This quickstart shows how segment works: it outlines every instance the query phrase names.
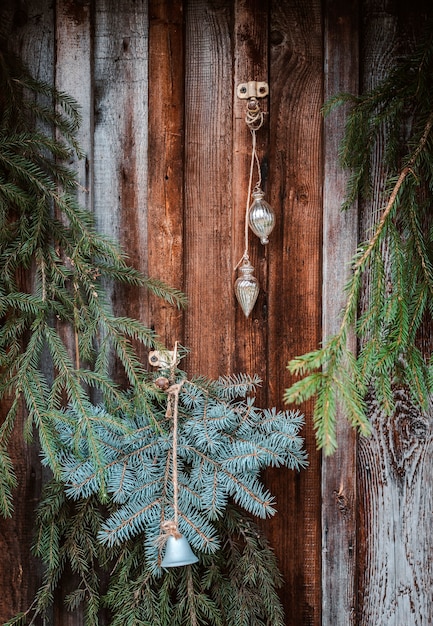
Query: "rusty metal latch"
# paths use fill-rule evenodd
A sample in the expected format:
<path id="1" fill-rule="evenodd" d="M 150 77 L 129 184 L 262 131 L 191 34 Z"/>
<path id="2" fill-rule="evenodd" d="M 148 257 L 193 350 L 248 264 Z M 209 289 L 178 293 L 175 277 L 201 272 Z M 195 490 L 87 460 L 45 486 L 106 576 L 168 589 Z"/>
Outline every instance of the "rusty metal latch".
<path id="1" fill-rule="evenodd" d="M 237 88 L 237 93 L 238 97 L 242 99 L 257 98 L 262 98 L 267 96 L 269 92 L 269 85 L 265 82 L 250 81 L 246 83 L 239 84 Z"/>

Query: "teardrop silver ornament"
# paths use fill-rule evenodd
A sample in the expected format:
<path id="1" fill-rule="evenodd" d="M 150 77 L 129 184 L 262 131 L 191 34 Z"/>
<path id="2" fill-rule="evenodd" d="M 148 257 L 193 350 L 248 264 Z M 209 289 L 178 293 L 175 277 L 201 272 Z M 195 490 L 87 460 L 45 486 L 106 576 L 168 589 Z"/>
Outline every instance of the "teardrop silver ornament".
<path id="1" fill-rule="evenodd" d="M 272 208 L 264 199 L 264 193 L 261 189 L 257 189 L 252 192 L 253 201 L 249 209 L 248 217 L 251 230 L 259 237 L 262 244 L 267 244 L 269 241 L 268 237 L 275 225 L 275 216 Z"/>
<path id="2" fill-rule="evenodd" d="M 253 274 L 254 270 L 247 257 L 243 259 L 242 265 L 239 268 L 239 275 L 235 283 L 235 293 L 238 301 L 246 317 L 248 318 L 256 302 L 259 292 L 259 282 Z"/>

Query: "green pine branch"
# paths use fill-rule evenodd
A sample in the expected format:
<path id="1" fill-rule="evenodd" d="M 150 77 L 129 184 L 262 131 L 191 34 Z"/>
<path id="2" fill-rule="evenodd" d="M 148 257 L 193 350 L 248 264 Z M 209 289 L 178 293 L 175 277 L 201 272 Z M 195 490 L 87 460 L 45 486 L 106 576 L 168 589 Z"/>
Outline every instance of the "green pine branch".
<path id="1" fill-rule="evenodd" d="M 222 545 L 214 554 L 198 553 L 199 562 L 191 567 L 173 568 L 162 576 L 151 573 L 142 536 L 109 550 L 96 540 L 103 510 L 96 497 L 74 502 L 66 497 L 63 484 L 53 480 L 45 486 L 44 495 L 39 507 L 36 522 L 37 533 L 33 552 L 42 559 L 45 566 L 45 576 L 34 602 L 28 609 L 8 621 L 5 626 L 28 625 L 45 616 L 52 605 L 55 592 L 63 574 L 75 583 L 65 602 L 71 611 L 84 610 L 85 626 L 99 626 L 101 608 L 109 612 L 111 626 L 130 624 L 150 623 L 159 626 L 168 626 L 194 623 L 198 626 L 230 626 L 242 624 L 250 626 L 284 626 L 284 617 L 278 591 L 282 583 L 275 556 L 261 531 L 253 520 L 231 504 L 227 507 L 225 516 L 216 522 Z"/>
<path id="2" fill-rule="evenodd" d="M 186 380 L 183 372 L 177 370 L 172 381 L 180 382 L 177 460 L 178 468 L 177 481 L 179 528 L 193 546 L 202 551 L 214 552 L 220 546 L 214 522 L 224 515 L 229 498 L 254 515 L 264 517 L 275 514 L 274 499 L 261 482 L 260 471 L 267 466 L 284 466 L 297 470 L 305 466 L 306 458 L 299 432 L 304 421 L 299 413 L 256 408 L 253 398 L 246 397 L 258 383 L 257 377 L 237 376 L 212 381 Z M 157 540 L 162 520 L 174 519 L 173 436 L 166 416 L 168 399 L 155 382 L 153 395 L 147 393 L 146 411 L 132 404 L 122 410 L 123 430 L 117 425 L 116 420 L 106 409 L 88 406 L 86 420 L 73 405 L 59 416 L 56 423 L 62 445 L 61 466 L 61 479 L 65 482 L 67 494 L 73 498 L 88 498 L 101 493 L 119 505 L 104 522 L 98 537 L 103 544 L 110 547 L 133 539 L 144 532 L 148 561 L 154 570 L 158 570 L 159 554 Z M 239 395 L 233 395 L 233 384 Z"/>
<path id="3" fill-rule="evenodd" d="M 299 379 L 285 392 L 284 398 L 287 403 L 298 403 L 315 397 L 314 422 L 318 445 L 328 455 L 337 448 L 336 427 L 338 406 L 361 435 L 368 435 L 370 428 L 366 399 L 367 391 L 372 392 L 386 413 L 391 415 L 395 407 L 394 388 L 405 386 L 416 406 L 424 410 L 433 391 L 431 355 L 423 355 L 417 342 L 422 326 L 431 320 L 433 305 L 433 250 L 431 210 L 433 194 L 433 98 L 430 79 L 433 71 L 433 31 L 431 23 L 421 46 L 391 71 L 388 77 L 371 92 L 358 97 L 342 93 L 326 103 L 324 110 L 327 115 L 337 106 L 349 103 L 351 107 L 340 154 L 342 166 L 351 169 L 343 210 L 349 208 L 360 196 L 367 204 L 371 199 L 371 157 L 376 144 L 385 137 L 382 161 L 386 175 L 383 211 L 369 238 L 360 245 L 352 261 L 352 275 L 346 286 L 346 303 L 342 312 L 339 332 L 325 341 L 321 348 L 290 360 L 288 370 Z M 358 339 L 359 349 L 355 355 L 348 348 L 348 335 L 353 332 Z M 365 294 L 368 300 L 361 311 L 361 300 Z"/>
<path id="4" fill-rule="evenodd" d="M 8 450 L 13 436 L 17 438 L 17 417 L 25 413 L 23 436 L 27 444 L 36 431 L 44 460 L 55 476 L 45 487 L 38 513 L 34 554 L 45 563 L 44 580 L 30 608 L 9 620 L 5 626 L 31 624 L 46 617 L 65 575 L 75 583 L 65 602 L 69 610 L 83 609 L 85 626 L 98 626 L 102 609 L 109 610 L 112 624 L 223 626 L 246 624 L 254 626 L 282 626 L 284 620 L 277 590 L 281 580 L 274 555 L 255 524 L 228 501 L 232 499 L 261 516 L 274 513 L 272 497 L 261 483 L 260 470 L 268 465 L 302 468 L 307 462 L 299 434 L 303 417 L 295 412 L 260 411 L 247 396 L 260 384 L 259 378 L 239 375 L 207 381 L 199 377 L 183 383 L 180 412 L 182 427 L 179 460 L 180 508 L 179 523 L 199 547 L 199 564 L 161 576 L 155 537 L 160 534 L 161 515 L 173 515 L 173 486 L 169 478 L 173 468 L 173 437 L 167 418 L 167 396 L 141 364 L 135 344 L 164 351 L 154 332 L 134 319 L 114 315 L 105 296 L 104 284 L 117 282 L 144 287 L 174 306 L 185 306 L 184 295 L 160 281 L 145 277 L 128 264 L 128 259 L 115 242 L 97 233 L 92 215 L 77 204 L 77 177 L 64 163 L 71 155 L 82 157 L 76 136 L 80 121 L 79 107 L 72 98 L 33 78 L 10 51 L 0 23 L 0 363 L 0 399 L 6 408 L 0 428 L 0 507 L 4 516 L 13 514 L 12 491 L 17 482 Z M 123 367 L 126 391 L 111 375 L 114 358 Z"/>
<path id="5" fill-rule="evenodd" d="M 128 258 L 115 241 L 97 232 L 92 214 L 77 203 L 78 184 L 75 173 L 64 163 L 72 155 L 83 157 L 76 140 L 76 134 L 81 120 L 79 106 L 71 97 L 32 77 L 17 57 L 7 49 L 7 38 L 0 38 L 0 319 L 0 398 L 5 408 L 0 431 L 0 508 L 3 515 L 11 515 L 13 506 L 12 490 L 16 482 L 8 450 L 12 436 L 16 436 L 16 417 L 25 409 L 24 441 L 28 442 L 36 431 L 47 463 L 59 477 L 58 459 L 62 446 L 55 426 L 61 407 L 68 403 L 75 407 L 83 424 L 88 422 L 89 398 L 99 397 L 109 406 L 116 406 L 119 424 L 122 406 L 133 398 L 137 405 L 145 407 L 153 391 L 146 382 L 145 369 L 138 356 L 137 346 L 163 348 L 154 332 L 136 320 L 114 315 L 106 299 L 104 285 L 118 283 L 141 286 L 175 306 L 185 306 L 183 294 L 159 281 L 144 276 L 129 265 Z M 125 393 L 111 374 L 114 359 L 121 364 L 129 391 Z M 98 446 L 89 439 L 94 459 L 99 458 Z"/>

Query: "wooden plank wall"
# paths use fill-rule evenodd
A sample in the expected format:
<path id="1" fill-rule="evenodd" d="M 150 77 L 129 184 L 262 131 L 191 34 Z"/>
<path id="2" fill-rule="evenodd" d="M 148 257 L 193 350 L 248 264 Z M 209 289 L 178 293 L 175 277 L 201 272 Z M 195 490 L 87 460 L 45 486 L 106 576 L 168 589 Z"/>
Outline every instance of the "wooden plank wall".
<path id="1" fill-rule="evenodd" d="M 358 623 L 410 624 L 416 626 L 432 623 L 433 617 L 432 555 L 433 541 L 431 532 L 433 469 L 432 459 L 433 445 L 432 429 L 433 415 L 421 413 L 413 407 L 404 390 L 396 390 L 396 410 L 392 418 L 387 418 L 376 404 L 371 403 L 370 410 L 373 433 L 371 438 L 360 441 L 358 446 L 359 520 L 360 536 L 358 566 L 359 584 Z M 421 3 L 417 6 L 405 3 L 367 2 L 364 11 L 365 25 L 363 31 L 361 86 L 364 90 L 373 88 L 387 72 L 395 59 L 411 50 L 420 35 L 420 24 L 425 24 L 427 14 L 432 15 L 431 3 Z M 364 237 L 383 208 L 381 195 L 383 176 L 382 156 L 384 145 L 380 140 L 375 154 L 372 175 L 372 187 L 375 191 L 370 203 L 360 205 L 360 236 Z M 431 324 L 422 340 L 431 346 L 432 329 Z"/>
<path id="2" fill-rule="evenodd" d="M 356 459 L 356 436 L 344 418 L 342 411 L 338 408 L 338 439 L 340 444 L 334 456 L 322 459 L 322 547 L 323 551 L 322 568 L 322 615 L 324 624 L 347 625 L 357 625 L 357 564 L 356 560 L 357 524 Z M 347 175 L 339 166 L 339 146 L 343 135 L 347 109 L 340 107 L 324 120 L 324 146 L 323 257 L 322 332 L 324 339 L 338 332 L 340 312 L 344 305 L 344 287 L 350 275 L 350 260 L 356 247 L 358 233 L 355 206 L 351 212 L 341 212 L 338 208 L 344 199 Z M 325 4 L 324 71 L 324 96 L 325 100 L 342 91 L 358 93 L 359 8 L 356 2 L 348 3 L 343 0 L 331 0 Z M 353 336 L 349 338 L 351 350 L 356 350 L 356 341 Z"/>
<path id="3" fill-rule="evenodd" d="M 135 316 L 156 330 L 169 348 L 177 339 L 191 350 L 185 365 L 189 372 L 214 376 L 242 371 L 260 374 L 265 382 L 259 398 L 262 405 L 282 407 L 283 390 L 292 382 L 286 368 L 289 359 L 312 349 L 337 329 L 350 257 L 356 246 L 358 227 L 357 209 L 344 215 L 339 212 L 346 179 L 338 164 L 338 146 L 347 112 L 341 109 L 323 123 L 320 110 L 324 99 L 341 90 L 357 91 L 360 72 L 364 89 L 382 75 L 401 42 L 415 40 L 429 8 L 426 0 L 415 0 L 404 9 L 397 0 L 171 0 L 3 0 L 15 47 L 36 74 L 75 96 L 82 106 L 83 122 L 80 138 L 87 157 L 76 165 L 83 190 L 81 201 L 94 211 L 99 229 L 118 237 L 136 267 L 186 292 L 190 306 L 182 313 L 135 289 L 114 290 L 110 295 L 116 312 Z M 430 519 L 432 485 L 431 434 L 420 440 L 412 426 L 410 442 L 376 414 L 372 416 L 376 435 L 358 444 L 341 416 L 338 455 L 324 461 L 316 450 L 310 404 L 305 405 L 305 435 L 310 467 L 299 474 L 278 469 L 266 472 L 266 482 L 277 498 L 278 515 L 261 525 L 277 553 L 285 582 L 282 594 L 287 626 L 409 626 L 429 623 L 433 618 Z M 250 256 L 262 288 L 257 305 L 247 321 L 236 303 L 233 292 L 234 268 L 243 254 L 243 232 L 251 141 L 244 119 L 245 103 L 236 97 L 236 84 L 250 80 L 267 80 L 271 94 L 263 103 L 267 119 L 257 138 L 264 190 L 276 213 L 277 225 L 267 247 L 250 234 Z M 43 477 L 35 449 L 22 450 L 18 435 L 15 454 L 21 477 L 14 520 L 0 521 L 0 619 L 4 621 L 28 606 L 40 580 L 39 566 L 28 559 L 34 507 Z M 75 626 L 84 623 L 83 615 L 67 615 L 58 598 L 52 623 Z M 423 422 L 423 432 L 432 433 L 429 417 L 407 415 L 403 408 L 399 424 Z M 365 232 L 379 207 L 361 207 L 361 232 Z"/>
<path id="4" fill-rule="evenodd" d="M 271 191 L 271 203 L 278 211 L 276 232 L 269 245 L 268 352 L 268 403 L 272 405 L 281 403 L 281 392 L 291 381 L 283 364 L 295 355 L 311 350 L 320 341 L 322 209 L 322 124 L 320 109 L 323 102 L 322 83 L 323 54 L 322 49 L 322 16 L 320 2 L 273 2 L 271 11 L 270 108 L 269 122 L 270 132 L 269 184 Z M 305 432 L 310 464 L 308 470 L 299 474 L 275 470 L 268 471 L 269 486 L 277 494 L 279 514 L 265 525 L 273 545 L 278 547 L 278 554 L 286 582 L 284 592 L 287 624 L 319 624 L 321 617 L 320 560 L 320 457 L 316 452 L 311 420 L 307 418 Z M 306 414 L 310 413 L 310 405 L 302 407 Z"/>
<path id="5" fill-rule="evenodd" d="M 44 472 L 41 467 L 38 448 L 23 441 L 22 432 L 24 425 L 24 419 L 19 419 L 17 426 L 18 432 L 12 443 L 10 452 L 19 484 L 14 492 L 15 513 L 12 519 L 3 519 L 0 515 L 0 552 L 1 556 L 0 579 L 1 598 L 0 603 L 0 618 L 2 623 L 13 616 L 16 612 L 31 604 L 42 577 L 42 570 L 38 561 L 31 556 L 30 550 L 34 536 L 34 511 L 38 501 L 44 479 Z M 16 6 L 13 1 L 0 3 L 3 26 L 8 23 L 14 38 L 15 49 L 41 79 L 54 84 L 54 66 L 52 62 L 54 55 L 54 26 L 51 11 L 47 11 L 47 3 L 42 0 L 34 2 L 33 11 L 37 18 L 29 21 L 24 7 Z M 3 417 L 6 407 L 1 406 L 0 410 Z"/>

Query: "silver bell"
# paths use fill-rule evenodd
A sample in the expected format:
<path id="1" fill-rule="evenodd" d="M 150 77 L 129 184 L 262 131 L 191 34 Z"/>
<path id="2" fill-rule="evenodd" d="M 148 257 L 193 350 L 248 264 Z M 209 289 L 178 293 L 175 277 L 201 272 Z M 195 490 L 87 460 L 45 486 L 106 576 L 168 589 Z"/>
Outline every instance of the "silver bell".
<path id="1" fill-rule="evenodd" d="M 189 565 L 198 561 L 198 559 L 191 549 L 190 545 L 184 536 L 182 535 L 178 538 L 171 535 L 167 538 L 165 554 L 160 566 L 165 568 Z"/>

